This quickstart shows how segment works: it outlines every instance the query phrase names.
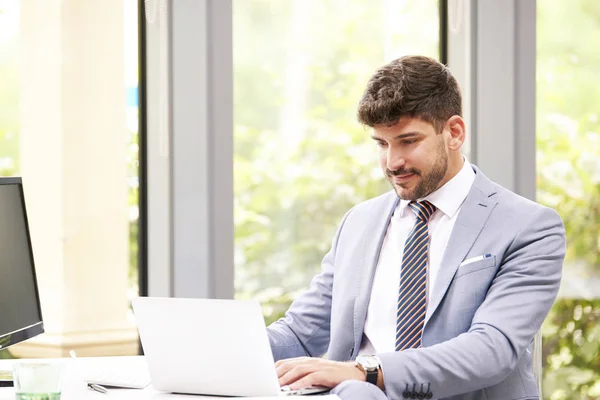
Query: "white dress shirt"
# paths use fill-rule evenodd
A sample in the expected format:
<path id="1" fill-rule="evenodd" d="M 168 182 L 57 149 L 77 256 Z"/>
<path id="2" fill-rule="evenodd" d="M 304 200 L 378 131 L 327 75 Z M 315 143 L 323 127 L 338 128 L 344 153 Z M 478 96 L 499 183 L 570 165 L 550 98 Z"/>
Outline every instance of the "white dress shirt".
<path id="1" fill-rule="evenodd" d="M 397 305 L 400 283 L 401 267 L 405 242 L 416 221 L 416 216 L 408 204 L 409 200 L 401 200 L 395 210 L 389 225 L 383 242 L 374 277 L 361 348 L 359 354 L 373 354 L 385 352 L 391 352 L 395 351 Z M 429 235 L 429 245 L 427 296 L 429 301 L 431 289 L 435 287 L 435 282 L 449 238 L 462 205 L 475 179 L 475 174 L 469 162 L 465 158 L 462 170 L 443 186 L 420 201 L 427 200 L 438 208 L 430 218 L 428 225 Z"/>

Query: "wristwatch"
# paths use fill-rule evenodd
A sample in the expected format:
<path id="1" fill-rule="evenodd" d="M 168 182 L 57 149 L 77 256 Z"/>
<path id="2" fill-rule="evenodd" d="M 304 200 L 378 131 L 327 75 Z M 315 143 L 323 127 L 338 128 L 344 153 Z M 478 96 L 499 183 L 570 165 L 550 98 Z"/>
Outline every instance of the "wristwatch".
<path id="1" fill-rule="evenodd" d="M 362 371 L 366 373 L 366 381 L 372 384 L 377 385 L 378 373 L 380 367 L 380 363 L 377 357 L 368 355 L 359 355 L 356 359 L 356 367 Z"/>

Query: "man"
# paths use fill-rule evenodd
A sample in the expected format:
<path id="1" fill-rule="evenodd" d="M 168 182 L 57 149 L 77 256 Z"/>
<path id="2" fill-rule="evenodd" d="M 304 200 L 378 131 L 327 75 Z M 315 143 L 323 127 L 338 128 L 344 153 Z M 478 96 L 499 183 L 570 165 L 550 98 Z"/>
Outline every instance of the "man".
<path id="1" fill-rule="evenodd" d="M 394 190 L 355 206 L 343 217 L 330 250 L 323 260 L 321 273 L 312 280 L 310 290 L 297 299 L 284 317 L 267 328 L 281 385 L 289 385 L 292 389 L 313 385 L 327 386 L 355 398 L 410 398 L 510 400 L 540 398 L 532 371 L 532 343 L 557 294 L 565 251 L 565 232 L 558 213 L 519 196 L 493 182 L 461 155 L 466 129 L 461 114 L 461 95 L 457 82 L 446 67 L 431 58 L 408 55 L 380 68 L 369 81 L 357 111 L 360 122 L 372 128 L 371 136 L 378 145 L 381 167 Z"/>

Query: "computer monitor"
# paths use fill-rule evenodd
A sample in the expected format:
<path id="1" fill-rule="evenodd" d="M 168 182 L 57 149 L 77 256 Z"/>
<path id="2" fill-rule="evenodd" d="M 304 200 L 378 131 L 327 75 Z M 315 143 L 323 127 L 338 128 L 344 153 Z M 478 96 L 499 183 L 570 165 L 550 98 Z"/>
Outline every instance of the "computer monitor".
<path id="1" fill-rule="evenodd" d="M 0 350 L 38 335 L 44 332 L 35 268 L 23 190 L 22 180 L 18 177 L 0 177 Z"/>

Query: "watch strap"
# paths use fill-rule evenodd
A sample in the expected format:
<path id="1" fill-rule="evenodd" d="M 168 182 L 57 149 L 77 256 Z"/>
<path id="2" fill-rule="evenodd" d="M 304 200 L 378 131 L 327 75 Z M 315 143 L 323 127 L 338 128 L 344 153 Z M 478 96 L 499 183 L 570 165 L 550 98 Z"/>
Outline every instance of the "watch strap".
<path id="1" fill-rule="evenodd" d="M 367 370 L 366 373 L 366 380 L 367 382 L 375 385 L 377 384 L 378 376 L 378 368 L 375 369 L 370 371 Z"/>

